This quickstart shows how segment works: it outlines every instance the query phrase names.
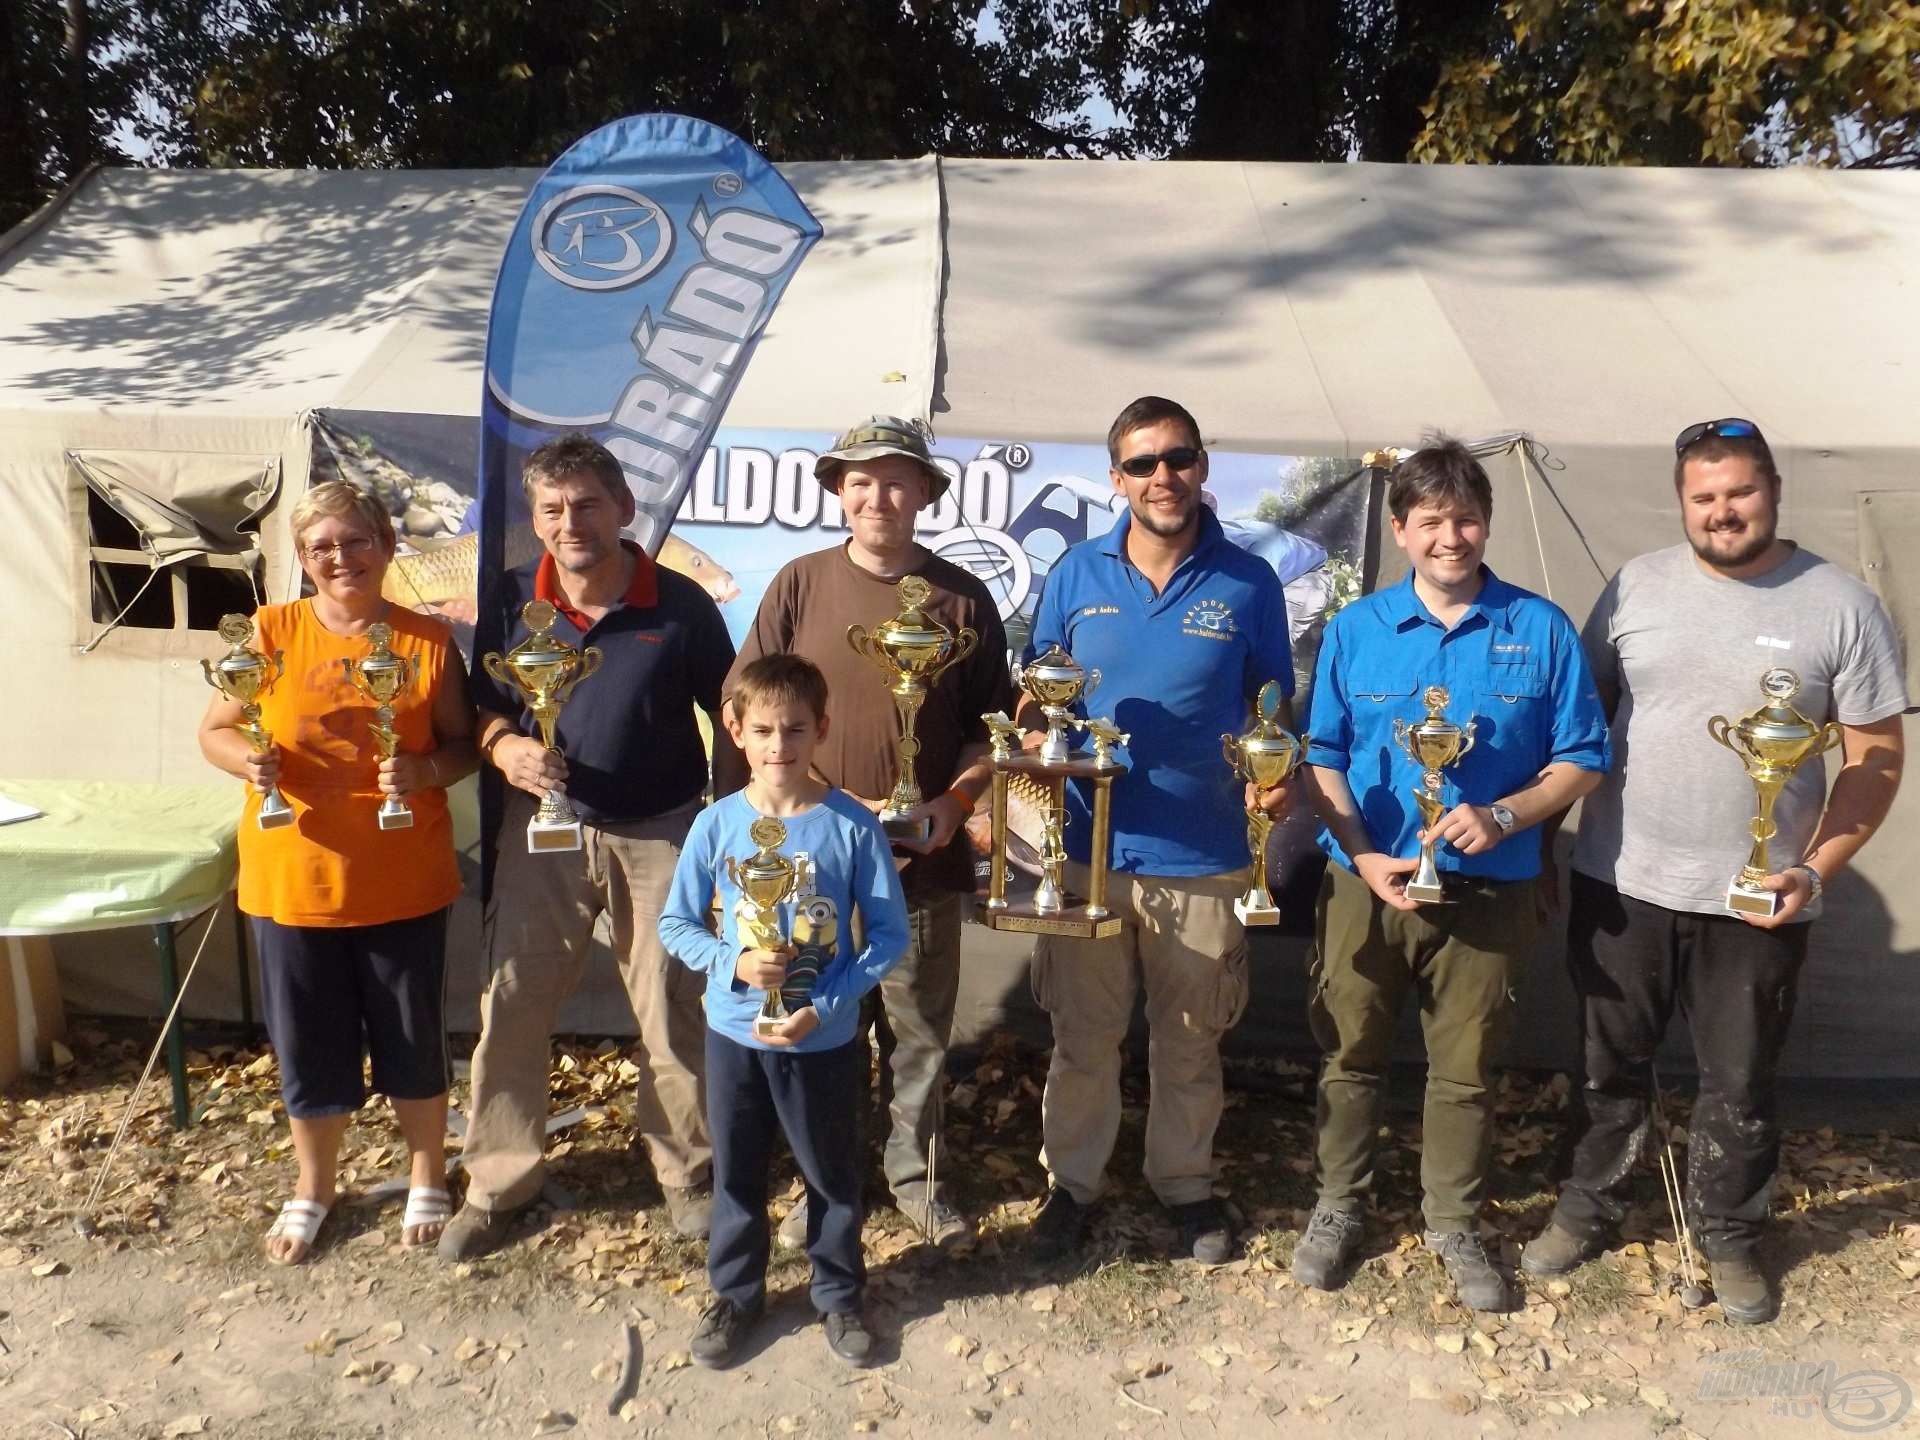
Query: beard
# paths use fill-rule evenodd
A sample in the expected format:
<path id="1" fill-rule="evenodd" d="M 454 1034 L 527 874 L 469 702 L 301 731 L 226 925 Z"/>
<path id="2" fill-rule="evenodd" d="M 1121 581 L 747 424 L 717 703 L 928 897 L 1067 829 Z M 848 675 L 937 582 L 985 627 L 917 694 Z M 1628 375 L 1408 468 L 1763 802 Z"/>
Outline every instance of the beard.
<path id="1" fill-rule="evenodd" d="M 1133 521 L 1155 536 L 1164 539 L 1174 539 L 1186 533 L 1195 526 L 1202 503 L 1197 492 L 1188 497 L 1190 504 L 1177 520 L 1171 521 L 1162 518 L 1143 503 L 1130 506 Z"/>
<path id="2" fill-rule="evenodd" d="M 1689 543 L 1699 558 L 1715 566 L 1737 568 L 1750 563 L 1765 553 L 1775 540 L 1775 525 L 1770 521 L 1764 525 L 1756 523 L 1739 532 L 1709 531 L 1704 535 L 1688 532 Z"/>

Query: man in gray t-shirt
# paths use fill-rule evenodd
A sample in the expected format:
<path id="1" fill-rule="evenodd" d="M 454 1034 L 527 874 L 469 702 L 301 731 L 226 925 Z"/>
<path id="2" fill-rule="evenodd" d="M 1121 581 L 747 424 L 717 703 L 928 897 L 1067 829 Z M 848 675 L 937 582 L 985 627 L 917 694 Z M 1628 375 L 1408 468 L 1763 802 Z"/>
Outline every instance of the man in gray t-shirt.
<path id="1" fill-rule="evenodd" d="M 1586 1074 L 1572 1168 L 1549 1228 L 1526 1247 L 1521 1264 L 1532 1275 L 1564 1274 L 1598 1253 L 1618 1234 L 1633 1165 L 1648 1141 L 1650 1064 L 1676 1003 L 1690 1018 L 1701 1080 L 1688 1145 L 1687 1214 L 1726 1316 L 1739 1324 L 1773 1319 L 1778 1301 L 1753 1260 L 1779 1155 L 1773 1081 L 1820 892 L 1884 821 L 1901 777 L 1905 688 L 1898 639 L 1879 600 L 1853 577 L 1777 535 L 1780 482 L 1771 453 L 1753 422 L 1727 419 L 1687 427 L 1676 440 L 1676 488 L 1687 543 L 1632 559 L 1607 586 L 1582 635 L 1610 722 L 1615 768 L 1586 800 L 1573 858 L 1568 961 L 1581 1000 Z M 1792 703 L 1812 721 L 1842 726 L 1842 765 L 1829 795 L 1822 763 L 1803 764 L 1778 800 L 1766 887 L 1778 897 L 1771 917 L 1730 913 L 1727 886 L 1746 861 L 1757 797 L 1741 762 L 1707 733 L 1709 716 L 1736 718 L 1763 703 L 1759 677 L 1777 666 L 1793 671 L 1801 686 Z"/>

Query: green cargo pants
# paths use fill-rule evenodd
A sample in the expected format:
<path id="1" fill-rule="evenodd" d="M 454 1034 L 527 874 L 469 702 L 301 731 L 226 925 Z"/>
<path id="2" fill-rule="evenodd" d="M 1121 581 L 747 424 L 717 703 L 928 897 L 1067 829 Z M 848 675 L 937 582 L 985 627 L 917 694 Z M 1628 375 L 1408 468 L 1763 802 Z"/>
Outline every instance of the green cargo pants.
<path id="1" fill-rule="evenodd" d="M 1329 865 L 1316 906 L 1318 947 L 1310 993 L 1310 1021 L 1324 1055 L 1318 1089 L 1317 1152 L 1321 1204 L 1350 1209 L 1360 1206 L 1374 1183 L 1374 1158 L 1397 1022 L 1410 993 L 1417 994 L 1428 1060 L 1423 1126 L 1421 1178 L 1426 1226 L 1437 1231 L 1473 1229 L 1484 1195 L 1494 1123 L 1491 1069 L 1511 1030 L 1518 988 L 1538 931 L 1532 883 L 1450 879 L 1461 899 L 1402 912 L 1382 904 L 1359 878 L 1336 862 Z"/>

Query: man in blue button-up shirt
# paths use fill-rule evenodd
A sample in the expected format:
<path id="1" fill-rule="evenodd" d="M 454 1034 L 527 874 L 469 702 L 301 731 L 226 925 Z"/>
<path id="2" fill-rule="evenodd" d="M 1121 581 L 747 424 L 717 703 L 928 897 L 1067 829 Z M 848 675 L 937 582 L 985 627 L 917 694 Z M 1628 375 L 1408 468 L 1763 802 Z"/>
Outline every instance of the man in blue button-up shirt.
<path id="1" fill-rule="evenodd" d="M 1506 1309 L 1508 1285 L 1487 1258 L 1476 1233 L 1494 1125 L 1490 1069 L 1511 1027 L 1515 993 L 1538 925 L 1532 887 L 1543 866 L 1538 826 L 1597 785 L 1609 760 L 1607 724 L 1571 620 L 1551 602 L 1501 580 L 1482 564 L 1493 500 L 1485 470 L 1458 441 L 1436 440 L 1397 467 L 1387 493 L 1394 537 L 1412 564 L 1407 580 L 1350 605 L 1329 624 L 1317 665 L 1307 756 L 1325 826 L 1320 840 L 1332 860 L 1318 902 L 1318 969 L 1310 1000 L 1314 1034 L 1326 1053 L 1319 1084 L 1319 1201 L 1294 1257 L 1295 1279 L 1321 1289 L 1337 1287 L 1359 1236 L 1398 1017 L 1409 994 L 1418 994 L 1429 1060 L 1421 1171 L 1428 1244 L 1442 1257 L 1464 1304 L 1480 1309 Z M 1414 801 L 1424 770 L 1394 740 L 1395 721 L 1417 724 L 1425 715 L 1424 691 L 1446 689 L 1445 719 L 1474 733 L 1472 749 L 1444 770 L 1443 811 L 1428 833 Z M 1421 905 L 1405 893 L 1421 841 L 1431 838 L 1446 900 Z"/>
<path id="2" fill-rule="evenodd" d="M 1119 1125 L 1121 1052 L 1137 990 L 1144 987 L 1150 1032 L 1150 1101 L 1145 1140 L 1145 1177 L 1180 1228 L 1182 1252 L 1212 1264 L 1231 1258 L 1232 1231 L 1213 1194 L 1212 1146 L 1223 1103 L 1219 1040 L 1245 1009 L 1247 990 L 1245 936 L 1231 903 L 1244 890 L 1247 865 L 1243 788 L 1221 757 L 1220 736 L 1246 728 L 1249 701 L 1269 679 L 1294 689 L 1284 594 L 1271 564 L 1234 546 L 1203 501 L 1208 462 L 1194 417 L 1173 401 L 1147 396 L 1123 409 L 1108 434 L 1112 482 L 1129 507 L 1110 532 L 1070 549 L 1049 573 L 1026 656 L 1058 643 L 1102 680 L 1087 703 L 1129 735 L 1130 770 L 1113 781 L 1108 905 L 1123 923 L 1119 937 L 1103 940 L 1043 938 L 1032 960 L 1034 994 L 1053 1019 L 1054 1044 L 1043 1102 L 1044 1157 L 1054 1189 L 1035 1225 L 1034 1248 L 1043 1258 L 1066 1254 L 1084 1237 L 1087 1206 L 1100 1194 Z M 1091 829 L 1087 793 L 1068 786 L 1068 886 L 1085 893 Z M 1271 813 L 1286 809 L 1286 786 L 1260 797 Z M 1021 713 L 1035 725 L 1038 709 L 1028 700 Z"/>

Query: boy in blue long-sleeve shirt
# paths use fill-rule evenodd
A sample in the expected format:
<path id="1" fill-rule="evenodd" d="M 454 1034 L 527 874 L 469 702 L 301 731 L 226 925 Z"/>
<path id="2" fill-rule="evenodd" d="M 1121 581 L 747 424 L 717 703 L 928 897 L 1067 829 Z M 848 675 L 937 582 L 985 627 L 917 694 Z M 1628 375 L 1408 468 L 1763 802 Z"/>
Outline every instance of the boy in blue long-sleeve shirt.
<path id="1" fill-rule="evenodd" d="M 866 1052 L 854 1042 L 862 998 L 904 956 L 909 938 L 903 893 L 882 828 L 866 807 L 812 775 L 811 760 L 828 727 L 826 681 L 816 666 L 798 656 L 774 653 L 747 665 L 736 681 L 727 728 L 753 771 L 750 784 L 702 812 L 688 834 L 658 927 L 663 944 L 680 962 L 707 976 L 707 1107 L 714 1148 L 714 1199 L 707 1268 L 715 1298 L 700 1320 L 690 1346 L 694 1360 L 713 1369 L 730 1363 L 763 1307 L 769 1247 L 768 1172 L 776 1129 L 784 1133 L 807 1182 L 812 1303 L 822 1313 L 829 1351 L 848 1364 L 865 1364 L 872 1349 L 862 1310 L 865 1279 L 857 1122 Z M 741 923 L 752 912 L 726 861 L 744 862 L 762 848 L 750 829 L 769 817 L 786 828 L 778 852 L 801 865 L 799 892 L 781 906 L 785 944 L 765 949 Z M 782 989 L 789 1018 L 756 1028 L 770 989 Z M 722 929 L 716 936 L 706 923 L 717 890 Z M 865 944 L 853 943 L 857 914 Z"/>

